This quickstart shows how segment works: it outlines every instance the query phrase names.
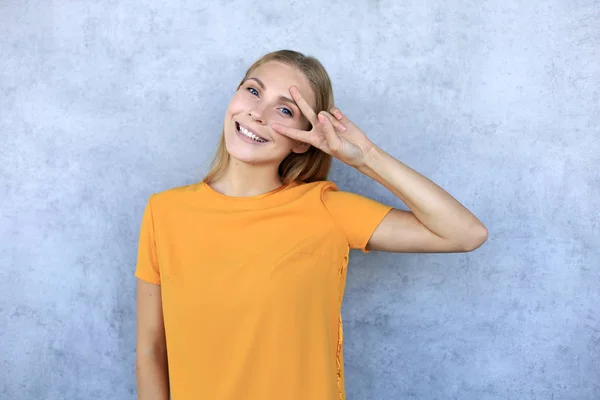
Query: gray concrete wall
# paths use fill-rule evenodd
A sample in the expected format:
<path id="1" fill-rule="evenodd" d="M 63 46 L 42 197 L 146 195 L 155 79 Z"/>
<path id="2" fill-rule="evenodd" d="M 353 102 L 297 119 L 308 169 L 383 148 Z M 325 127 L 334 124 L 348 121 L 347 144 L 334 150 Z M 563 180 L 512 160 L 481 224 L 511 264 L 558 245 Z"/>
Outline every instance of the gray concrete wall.
<path id="1" fill-rule="evenodd" d="M 488 242 L 475 253 L 448 255 L 353 254 L 345 302 L 347 390 L 349 399 L 558 399 L 595 400 L 600 398 L 600 97 L 600 1 L 360 1 L 308 2 L 198 1 L 4 1 L 0 2 L 0 376 L 1 399 L 134 399 L 135 295 L 134 265 L 141 212 L 150 193 L 199 180 L 213 153 L 226 104 L 248 65 L 265 52 L 288 47 L 319 57 L 332 75 L 338 105 L 381 147 L 444 187 L 483 220 L 491 232 Z M 331 177 L 343 188 L 404 208 L 385 188 L 338 162 Z"/>

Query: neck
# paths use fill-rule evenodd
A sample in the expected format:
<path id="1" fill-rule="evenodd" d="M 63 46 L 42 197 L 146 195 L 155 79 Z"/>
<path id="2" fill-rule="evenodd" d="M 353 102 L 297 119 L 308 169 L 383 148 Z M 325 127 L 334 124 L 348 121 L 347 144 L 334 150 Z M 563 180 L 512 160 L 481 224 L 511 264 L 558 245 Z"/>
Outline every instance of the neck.
<path id="1" fill-rule="evenodd" d="M 234 159 L 230 158 L 228 165 L 222 175 L 214 181 L 210 182 L 210 186 L 215 190 L 227 196 L 240 197 L 247 197 L 259 195 L 276 189 L 282 185 L 281 177 L 279 177 L 277 169 L 267 165 L 261 166 L 247 164 Z"/>

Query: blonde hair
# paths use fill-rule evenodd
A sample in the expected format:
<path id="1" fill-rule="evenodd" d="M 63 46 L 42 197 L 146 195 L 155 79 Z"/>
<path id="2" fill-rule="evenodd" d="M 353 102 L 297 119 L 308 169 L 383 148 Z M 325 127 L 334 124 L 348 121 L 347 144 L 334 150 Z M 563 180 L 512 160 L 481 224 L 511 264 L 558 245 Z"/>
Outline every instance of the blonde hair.
<path id="1" fill-rule="evenodd" d="M 316 58 L 291 50 L 279 50 L 265 55 L 255 62 L 248 70 L 237 88 L 237 91 L 245 81 L 255 70 L 264 64 L 273 61 L 283 63 L 295 68 L 304 74 L 310 83 L 316 99 L 314 112 L 329 111 L 334 105 L 332 85 L 328 74 L 324 67 Z M 297 180 L 304 182 L 309 182 L 326 180 L 331 166 L 331 156 L 311 145 L 309 149 L 303 154 L 291 153 L 281 162 L 278 171 L 284 185 Z M 220 175 L 226 168 L 230 157 L 225 145 L 224 132 L 222 129 L 220 140 L 209 171 L 204 178 L 203 182 L 210 182 Z"/>

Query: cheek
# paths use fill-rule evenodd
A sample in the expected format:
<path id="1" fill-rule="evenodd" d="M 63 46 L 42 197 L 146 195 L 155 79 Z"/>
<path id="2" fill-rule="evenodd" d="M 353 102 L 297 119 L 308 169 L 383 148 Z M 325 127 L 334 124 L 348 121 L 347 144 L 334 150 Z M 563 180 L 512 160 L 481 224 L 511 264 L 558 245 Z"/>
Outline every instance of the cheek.
<path id="1" fill-rule="evenodd" d="M 311 130 L 312 126 L 309 121 L 305 118 L 302 118 L 302 120 L 295 123 L 295 124 L 294 128 L 304 130 Z"/>
<path id="2" fill-rule="evenodd" d="M 275 122 L 284 126 L 288 128 L 299 130 L 307 130 L 307 129 L 309 125 L 307 121 L 305 120 L 300 120 L 288 118 L 277 118 L 279 119 L 273 122 Z M 281 136 L 285 136 L 283 135 L 278 135 Z"/>
<path id="3" fill-rule="evenodd" d="M 241 93 L 237 92 L 232 98 L 229 103 L 228 106 L 228 111 L 232 114 L 238 113 L 246 108 L 247 108 L 247 102 L 241 94 Z"/>

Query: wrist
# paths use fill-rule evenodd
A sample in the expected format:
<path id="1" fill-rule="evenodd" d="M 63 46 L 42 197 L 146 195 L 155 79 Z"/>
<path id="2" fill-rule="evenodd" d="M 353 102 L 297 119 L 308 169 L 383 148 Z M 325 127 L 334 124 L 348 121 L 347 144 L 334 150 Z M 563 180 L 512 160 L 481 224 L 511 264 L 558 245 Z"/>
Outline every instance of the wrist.
<path id="1" fill-rule="evenodd" d="M 371 148 L 366 152 L 361 163 L 355 167 L 359 170 L 359 171 L 368 175 L 370 174 L 368 173 L 374 171 L 382 158 L 384 152 L 381 148 L 374 144 L 373 144 Z"/>

